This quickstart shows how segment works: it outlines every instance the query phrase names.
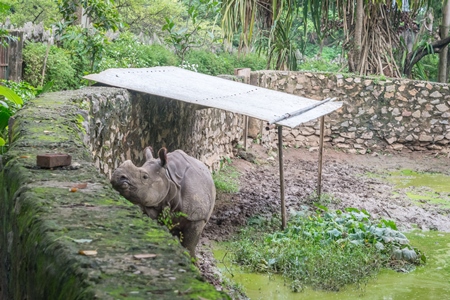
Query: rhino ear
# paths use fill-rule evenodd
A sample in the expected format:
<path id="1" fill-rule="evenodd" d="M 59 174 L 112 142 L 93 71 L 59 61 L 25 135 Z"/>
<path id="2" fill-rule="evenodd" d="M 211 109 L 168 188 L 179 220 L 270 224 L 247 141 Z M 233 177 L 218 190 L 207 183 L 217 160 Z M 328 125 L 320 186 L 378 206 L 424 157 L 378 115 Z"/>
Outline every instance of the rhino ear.
<path id="1" fill-rule="evenodd" d="M 164 147 L 162 148 L 158 151 L 158 155 L 161 161 L 161 166 L 164 167 L 166 166 L 167 162 L 167 149 Z"/>
<path id="2" fill-rule="evenodd" d="M 153 148 L 150 146 L 149 146 L 145 148 L 144 153 L 145 151 L 145 156 L 147 161 L 152 159 L 154 158 L 153 155 Z"/>

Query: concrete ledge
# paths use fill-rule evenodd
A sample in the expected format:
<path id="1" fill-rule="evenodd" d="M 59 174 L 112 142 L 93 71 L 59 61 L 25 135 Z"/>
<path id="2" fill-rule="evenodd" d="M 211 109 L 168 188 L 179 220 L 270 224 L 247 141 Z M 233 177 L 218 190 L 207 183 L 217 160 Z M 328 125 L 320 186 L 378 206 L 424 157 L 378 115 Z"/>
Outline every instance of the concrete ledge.
<path id="1" fill-rule="evenodd" d="M 180 243 L 154 221 L 142 215 L 138 208 L 130 204 L 113 190 L 105 176 L 100 174 L 92 163 L 91 154 L 83 142 L 86 133 L 83 127 L 85 113 L 78 101 L 88 92 L 82 90 L 47 94 L 28 103 L 16 116 L 10 127 L 11 147 L 2 157 L 2 169 L 0 176 L 0 299 L 208 299 L 228 299 L 228 295 L 216 291 L 214 287 L 204 281 Z M 72 155 L 72 166 L 52 169 L 38 169 L 35 156 L 46 153 L 66 153 Z M 153 258 L 135 259 L 134 254 L 156 254 Z M 96 250 L 96 256 L 83 256 L 79 251 Z"/>

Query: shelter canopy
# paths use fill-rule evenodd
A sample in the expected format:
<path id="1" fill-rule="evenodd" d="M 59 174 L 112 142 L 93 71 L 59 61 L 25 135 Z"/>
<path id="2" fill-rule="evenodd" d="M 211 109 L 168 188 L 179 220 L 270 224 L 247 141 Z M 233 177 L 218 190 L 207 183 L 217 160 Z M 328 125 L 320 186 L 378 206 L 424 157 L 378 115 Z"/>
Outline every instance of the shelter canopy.
<path id="1" fill-rule="evenodd" d="M 135 68 L 109 69 L 98 74 L 90 74 L 83 78 L 112 86 L 123 88 L 207 107 L 217 108 L 267 121 L 275 120 L 283 116 L 290 116 L 286 119 L 274 122 L 275 124 L 293 128 L 301 124 L 330 113 L 341 107 L 343 102 L 327 102 L 313 108 L 319 101 L 281 92 L 203 74 L 175 67 L 155 67 L 151 68 Z M 296 116 L 291 116 L 294 111 L 310 109 Z"/>

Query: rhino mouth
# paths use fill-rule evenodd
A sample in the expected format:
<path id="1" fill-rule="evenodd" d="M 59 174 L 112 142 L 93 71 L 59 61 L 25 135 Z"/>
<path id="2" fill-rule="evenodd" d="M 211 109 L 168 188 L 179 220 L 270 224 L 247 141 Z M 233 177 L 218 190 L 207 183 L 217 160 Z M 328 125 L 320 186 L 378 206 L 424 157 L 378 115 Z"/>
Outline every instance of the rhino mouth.
<path id="1" fill-rule="evenodd" d="M 118 190 L 122 195 L 123 196 L 128 196 L 135 188 L 129 179 L 129 178 L 123 175 L 122 176 L 118 176 L 112 180 L 111 181 L 112 184 L 114 189 Z"/>

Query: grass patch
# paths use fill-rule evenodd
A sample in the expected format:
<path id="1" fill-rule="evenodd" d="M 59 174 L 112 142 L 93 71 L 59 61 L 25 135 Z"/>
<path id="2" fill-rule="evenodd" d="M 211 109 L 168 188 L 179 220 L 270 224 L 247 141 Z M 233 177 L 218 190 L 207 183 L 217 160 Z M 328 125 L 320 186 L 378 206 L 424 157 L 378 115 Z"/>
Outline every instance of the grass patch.
<path id="1" fill-rule="evenodd" d="M 213 173 L 213 178 L 215 186 L 218 192 L 231 193 L 235 193 L 239 191 L 239 172 L 232 166 L 225 166 L 221 168 L 221 170 Z"/>
<path id="2" fill-rule="evenodd" d="M 425 256 L 418 250 L 412 247 L 406 237 L 396 229 L 396 224 L 392 221 L 382 220 L 378 222 L 371 222 L 369 213 L 353 208 L 349 208 L 345 211 L 330 211 L 322 206 L 320 211 L 312 213 L 305 211 L 292 213 L 286 230 L 267 232 L 275 227 L 272 220 L 264 223 L 260 217 L 249 220 L 249 227 L 242 230 L 237 239 L 231 245 L 234 261 L 253 272 L 279 273 L 289 280 L 293 291 L 301 291 L 306 286 L 321 290 L 338 291 L 350 283 L 362 288 L 369 279 L 377 274 L 380 269 L 384 267 L 405 271 L 414 269 L 415 266 L 425 262 Z"/>

